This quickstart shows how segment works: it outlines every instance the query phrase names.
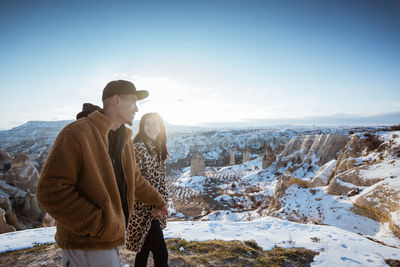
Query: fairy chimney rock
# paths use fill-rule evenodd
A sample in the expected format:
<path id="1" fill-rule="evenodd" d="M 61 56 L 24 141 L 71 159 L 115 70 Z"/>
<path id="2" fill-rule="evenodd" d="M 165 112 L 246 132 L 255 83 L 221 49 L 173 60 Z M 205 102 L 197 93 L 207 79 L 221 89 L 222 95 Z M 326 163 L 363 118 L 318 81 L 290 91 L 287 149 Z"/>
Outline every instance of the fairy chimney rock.
<path id="1" fill-rule="evenodd" d="M 195 176 L 197 175 L 198 167 L 198 155 L 199 154 L 195 153 L 192 158 L 191 161 L 191 171 L 190 176 L 193 177 L 191 176 Z"/>
<path id="2" fill-rule="evenodd" d="M 197 175 L 200 176 L 205 176 L 205 160 L 203 156 L 199 156 L 198 159 L 198 166 Z"/>
<path id="3" fill-rule="evenodd" d="M 236 148 L 233 148 L 230 153 L 230 163 L 228 164 L 232 165 L 235 165 L 235 156 Z"/>
<path id="4" fill-rule="evenodd" d="M 242 163 L 243 164 L 250 160 L 250 152 L 249 148 L 246 148 L 243 154 L 243 158 Z"/>
<path id="5" fill-rule="evenodd" d="M 262 168 L 265 169 L 269 167 L 274 161 L 275 163 L 276 157 L 271 147 L 272 146 L 267 146 L 265 150 L 265 153 L 263 157 L 262 164 Z"/>
<path id="6" fill-rule="evenodd" d="M 0 171 L 7 171 L 11 166 L 13 160 L 11 155 L 7 152 L 4 150 L 0 148 Z"/>
<path id="7" fill-rule="evenodd" d="M 26 191 L 30 191 L 32 193 L 36 193 L 36 186 L 39 179 L 39 174 L 37 170 L 29 159 L 29 158 L 26 154 L 22 152 L 18 152 L 10 168 L 7 173 L 5 180 L 11 184 L 20 188 Z"/>
<path id="8" fill-rule="evenodd" d="M 196 152 L 191 160 L 191 174 L 190 172 L 191 177 L 194 176 L 204 176 L 205 174 L 205 160 L 203 156 L 199 156 Z"/>

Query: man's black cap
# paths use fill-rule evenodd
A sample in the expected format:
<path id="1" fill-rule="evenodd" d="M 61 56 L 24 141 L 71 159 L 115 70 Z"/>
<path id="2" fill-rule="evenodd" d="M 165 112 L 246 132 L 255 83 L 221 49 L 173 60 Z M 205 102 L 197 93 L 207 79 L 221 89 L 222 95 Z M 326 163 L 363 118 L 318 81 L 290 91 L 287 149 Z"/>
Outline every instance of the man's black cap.
<path id="1" fill-rule="evenodd" d="M 137 100 L 141 100 L 145 98 L 150 94 L 147 90 L 136 90 L 136 88 L 133 83 L 125 80 L 115 80 L 117 81 L 112 81 L 107 84 L 103 91 L 102 99 L 103 101 L 107 98 L 116 95 L 130 95 L 128 94 L 136 95 L 137 99 Z"/>

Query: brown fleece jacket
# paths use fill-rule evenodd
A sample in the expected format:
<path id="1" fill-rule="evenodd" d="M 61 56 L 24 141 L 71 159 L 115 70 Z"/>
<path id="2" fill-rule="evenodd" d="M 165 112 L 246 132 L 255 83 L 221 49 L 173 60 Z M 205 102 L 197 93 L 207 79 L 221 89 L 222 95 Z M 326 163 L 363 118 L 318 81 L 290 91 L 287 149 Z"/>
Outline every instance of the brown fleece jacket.
<path id="1" fill-rule="evenodd" d="M 65 249 L 111 249 L 123 244 L 125 240 L 125 221 L 113 167 L 108 152 L 108 134 L 112 125 L 112 121 L 97 110 L 84 118 L 73 122 L 65 127 L 56 138 L 42 171 L 37 187 L 37 198 L 42 207 L 56 220 L 57 230 L 55 237 L 58 246 Z M 131 129 L 126 129 L 126 134 L 124 138 L 125 145 L 122 151 L 122 163 L 127 185 L 127 197 L 130 214 L 132 212 L 135 199 L 147 204 L 161 208 L 166 204 L 162 197 L 140 174 L 140 168 L 136 167 L 134 149 L 130 137 L 132 133 Z"/>

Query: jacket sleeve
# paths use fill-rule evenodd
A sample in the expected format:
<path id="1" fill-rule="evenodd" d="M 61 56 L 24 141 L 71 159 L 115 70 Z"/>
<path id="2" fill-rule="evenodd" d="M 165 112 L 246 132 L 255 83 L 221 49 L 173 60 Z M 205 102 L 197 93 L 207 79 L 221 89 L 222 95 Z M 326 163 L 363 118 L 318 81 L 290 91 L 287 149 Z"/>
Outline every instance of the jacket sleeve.
<path id="1" fill-rule="evenodd" d="M 54 143 L 41 173 L 37 187 L 37 198 L 41 206 L 55 219 L 57 223 L 72 232 L 81 235 L 97 236 L 101 231 L 104 224 L 102 210 L 79 193 L 76 187 L 78 182 L 80 167 L 80 163 L 82 159 L 80 142 L 83 140 L 73 133 L 77 133 L 65 128 L 57 137 Z"/>
<path id="2" fill-rule="evenodd" d="M 135 170 L 135 195 L 136 199 L 145 204 L 149 205 L 153 205 L 159 208 L 166 206 L 166 204 L 162 196 L 141 174 L 140 170 L 143 165 L 142 156 L 143 158 L 143 149 L 145 149 L 143 146 L 134 144 L 135 158 L 134 166 Z"/>

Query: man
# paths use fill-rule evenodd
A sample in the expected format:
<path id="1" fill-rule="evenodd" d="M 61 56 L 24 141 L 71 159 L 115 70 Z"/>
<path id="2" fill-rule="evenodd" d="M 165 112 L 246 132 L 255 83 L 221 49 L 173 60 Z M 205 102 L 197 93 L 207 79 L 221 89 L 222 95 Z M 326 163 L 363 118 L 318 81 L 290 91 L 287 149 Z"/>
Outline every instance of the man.
<path id="1" fill-rule="evenodd" d="M 103 90 L 103 109 L 90 104 L 85 104 L 82 112 L 77 115 L 78 120 L 66 126 L 59 134 L 54 143 L 41 173 L 37 188 L 37 199 L 44 209 L 55 219 L 57 228 L 55 239 L 60 248 L 62 248 L 64 262 L 68 266 L 120 266 L 117 251 L 117 247 L 125 243 L 126 223 L 130 214 L 133 210 L 134 199 L 156 207 L 151 214 L 156 218 L 167 214 L 166 204 L 162 197 L 140 174 L 140 169 L 136 166 L 133 145 L 131 139 L 132 131 L 124 126 L 125 123 L 131 125 L 135 114 L 138 110 L 136 102 L 147 97 L 149 92 L 142 90 L 137 91 L 132 82 L 121 80 L 109 82 Z"/>

